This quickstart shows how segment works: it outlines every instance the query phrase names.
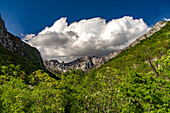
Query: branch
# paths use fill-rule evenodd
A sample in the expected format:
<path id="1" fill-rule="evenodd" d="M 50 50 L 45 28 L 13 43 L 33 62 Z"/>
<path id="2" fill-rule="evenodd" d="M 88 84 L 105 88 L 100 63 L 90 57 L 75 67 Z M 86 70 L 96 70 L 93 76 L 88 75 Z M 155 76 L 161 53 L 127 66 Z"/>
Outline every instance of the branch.
<path id="1" fill-rule="evenodd" d="M 107 109 L 105 113 L 107 113 L 109 110 L 111 106 L 113 97 L 112 94 L 113 96 L 113 89 L 111 92 L 111 97 L 108 108 Z"/>
<path id="2" fill-rule="evenodd" d="M 156 74 L 158 77 L 159 75 L 159 74 L 156 70 L 153 64 L 152 63 L 150 58 L 149 57 L 147 53 L 146 54 L 147 58 L 152 69 Z"/>

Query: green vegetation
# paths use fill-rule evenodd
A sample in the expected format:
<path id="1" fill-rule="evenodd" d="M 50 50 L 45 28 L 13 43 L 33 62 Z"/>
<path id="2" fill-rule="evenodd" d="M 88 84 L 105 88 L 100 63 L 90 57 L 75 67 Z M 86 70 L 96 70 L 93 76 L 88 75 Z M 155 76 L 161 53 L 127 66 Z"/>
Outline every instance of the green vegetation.
<path id="1" fill-rule="evenodd" d="M 170 22 L 168 22 L 166 26 L 161 30 L 157 32 L 150 37 L 144 40 L 138 44 L 133 47 L 131 47 L 125 51 L 124 51 L 116 57 L 110 60 L 103 65 L 98 69 L 96 70 L 91 71 L 94 72 L 98 72 L 102 73 L 105 69 L 105 67 L 112 67 L 119 70 L 120 71 L 125 72 L 125 73 L 129 71 L 129 69 L 132 70 L 135 68 L 139 73 L 143 72 L 147 72 L 151 70 L 155 70 L 156 69 L 153 69 L 157 67 L 156 64 L 154 68 L 154 66 L 151 66 L 155 64 L 152 64 L 156 59 L 160 59 L 162 55 L 165 55 L 170 47 L 170 33 L 169 35 L 170 27 Z"/>
<path id="2" fill-rule="evenodd" d="M 0 44 L 0 66 L 6 66 L 12 64 L 16 65 L 20 65 L 21 66 L 21 70 L 25 71 L 25 73 L 29 74 L 38 69 L 37 67 L 30 62 L 29 63 L 28 59 L 22 56 L 21 56 L 18 54 L 10 51 L 5 48 Z"/>
<path id="3" fill-rule="evenodd" d="M 50 77 L 57 79 L 59 78 L 57 77 L 53 74 L 47 70 L 44 69 L 44 66 L 43 68 L 40 64 L 36 64 L 32 62 L 29 61 L 31 60 L 27 60 L 29 59 L 25 57 L 20 55 L 17 53 L 10 51 L 5 48 L 0 44 L 0 67 L 4 66 L 8 66 L 6 67 L 10 66 L 8 65 L 13 66 L 11 65 L 15 66 L 20 65 L 18 66 L 20 70 L 22 70 L 25 74 L 24 76 L 26 77 L 24 77 L 27 81 L 27 76 L 33 72 L 39 69 L 43 69 L 43 72 L 44 71 L 50 75 Z M 32 56 L 37 56 L 35 54 L 36 51 L 32 51 L 32 52 L 29 53 L 28 52 L 27 55 L 29 54 L 30 57 L 31 55 L 31 53 L 32 53 Z M 36 61 L 36 59 L 33 60 Z M 35 59 L 36 58 L 38 57 L 35 57 Z M 31 57 L 32 59 L 33 57 Z M 13 75 L 12 73 L 11 75 Z"/>
<path id="4" fill-rule="evenodd" d="M 60 80 L 56 80 L 52 78 L 46 73 L 41 70 L 37 70 L 30 74 L 25 73 L 21 66 L 14 66 L 15 62 L 9 62 L 8 64 L 2 61 L 0 68 L 0 112 L 4 113 L 23 112 L 28 112 L 56 113 L 64 113 L 62 112 L 70 113 L 68 112 L 75 113 L 100 113 L 117 113 L 121 112 L 125 113 L 132 112 L 138 113 L 142 112 L 153 113 L 157 112 L 164 113 L 170 113 L 170 81 L 169 83 L 170 75 L 170 37 L 169 33 L 170 29 L 170 22 L 168 22 L 166 26 L 161 30 L 145 40 L 135 46 L 128 49 L 106 63 L 97 69 L 95 69 L 86 74 L 80 70 L 73 70 L 70 72 L 63 73 Z"/>

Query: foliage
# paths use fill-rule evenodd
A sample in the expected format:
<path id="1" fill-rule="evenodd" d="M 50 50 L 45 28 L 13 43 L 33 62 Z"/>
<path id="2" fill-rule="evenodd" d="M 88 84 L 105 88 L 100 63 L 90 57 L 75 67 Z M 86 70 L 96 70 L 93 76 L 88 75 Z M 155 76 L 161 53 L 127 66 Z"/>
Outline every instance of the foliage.
<path id="1" fill-rule="evenodd" d="M 30 79 L 31 79 L 30 83 L 34 83 L 35 79 L 39 78 L 38 79 L 39 84 L 37 85 L 31 85 L 25 84 L 25 83 L 21 77 L 15 77 L 17 76 L 12 77 L 12 76 L 0 86 L 0 105 L 1 107 L 0 112 L 2 113 L 25 112 L 40 112 L 49 113 L 57 111 L 63 111 L 62 107 L 58 107 L 62 105 L 60 105 L 60 98 L 58 98 L 57 89 L 53 86 L 55 86 L 55 79 L 49 77 L 47 73 L 43 73 L 41 72 L 43 71 L 39 70 L 30 75 Z M 9 74 L 11 73 L 6 73 L 6 77 Z M 33 77 L 32 79 L 32 75 L 36 75 Z"/>
<path id="2" fill-rule="evenodd" d="M 159 31 L 154 34 L 150 37 L 143 40 L 139 43 L 133 47 L 131 47 L 125 51 L 122 52 L 117 56 L 107 62 L 103 65 L 98 68 L 97 70 L 93 70 L 95 74 L 96 73 L 98 72 L 101 73 L 103 72 L 105 67 L 112 67 L 116 69 L 118 69 L 123 72 L 126 73 L 130 70 L 128 69 L 134 69 L 134 67 L 137 71 L 138 72 L 142 72 L 146 73 L 153 69 L 154 68 L 150 66 L 152 65 L 148 65 L 150 60 L 151 61 L 153 65 L 153 63 L 155 59 L 159 59 L 163 56 L 161 55 L 166 55 L 168 49 L 170 49 L 170 35 L 167 35 L 168 32 L 169 34 L 170 28 L 170 22 L 168 22 L 165 27 L 164 27 Z"/>
<path id="3" fill-rule="evenodd" d="M 16 65 L 20 65 L 20 67 L 24 72 L 25 70 L 26 74 L 29 74 L 38 69 L 37 67 L 30 62 L 29 63 L 28 59 L 22 56 L 21 56 L 18 54 L 10 51 L 5 48 L 0 44 L 0 67 L 2 66 L 6 66 L 12 64 Z"/>
<path id="4" fill-rule="evenodd" d="M 20 70 L 20 66 L 18 66 L 20 65 L 16 66 L 12 64 L 11 64 L 7 66 L 1 66 L 0 69 L 0 84 L 2 84 L 9 80 L 10 80 L 12 74 L 14 77 L 23 77 L 21 78 L 25 79 L 25 72 Z"/>
<path id="5" fill-rule="evenodd" d="M 22 67 L 13 65 L 13 64 L 3 65 L 6 63 L 1 60 L 0 73 L 0 113 L 26 112 L 57 113 L 69 112 L 74 113 L 96 113 L 103 112 L 101 113 L 138 112 L 148 112 L 148 113 L 152 112 L 168 113 L 170 112 L 170 108 L 169 104 L 170 100 L 170 84 L 169 80 L 170 74 L 170 39 L 169 35 L 170 27 L 169 28 L 170 23 L 168 23 L 163 29 L 144 41 L 143 41 L 134 47 L 130 48 L 108 62 L 102 66 L 98 69 L 94 69 L 87 74 L 80 70 L 74 70 L 62 74 L 60 80 L 53 79 L 46 73 L 41 70 L 34 71 L 34 72 L 28 75 L 28 74 L 24 72 Z M 23 77 L 28 76 L 25 78 Z"/>

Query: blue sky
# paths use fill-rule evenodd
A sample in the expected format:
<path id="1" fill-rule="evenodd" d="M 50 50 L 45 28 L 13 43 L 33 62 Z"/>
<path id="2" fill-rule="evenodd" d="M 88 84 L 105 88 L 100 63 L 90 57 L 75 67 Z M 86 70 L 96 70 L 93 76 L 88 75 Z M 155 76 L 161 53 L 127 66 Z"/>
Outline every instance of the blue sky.
<path id="1" fill-rule="evenodd" d="M 95 17 L 101 17 L 108 20 L 109 21 L 112 19 L 119 18 L 125 16 L 131 16 L 135 18 L 143 18 L 146 23 L 150 26 L 154 25 L 154 24 L 159 21 L 164 19 L 162 18 L 170 18 L 170 0 L 0 0 L 0 12 L 2 16 L 6 23 L 6 26 L 9 32 L 13 33 L 15 35 L 20 36 L 21 33 L 25 34 L 29 34 L 32 33 L 36 34 L 46 27 L 46 26 L 50 26 L 57 20 L 61 17 L 68 17 L 67 21 L 70 23 L 81 20 L 82 19 L 87 19 Z"/>

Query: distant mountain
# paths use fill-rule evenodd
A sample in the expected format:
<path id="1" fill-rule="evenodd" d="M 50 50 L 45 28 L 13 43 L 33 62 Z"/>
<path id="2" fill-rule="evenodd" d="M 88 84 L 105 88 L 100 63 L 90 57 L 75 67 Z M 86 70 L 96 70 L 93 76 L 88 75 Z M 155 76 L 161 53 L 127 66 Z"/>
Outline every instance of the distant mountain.
<path id="1" fill-rule="evenodd" d="M 21 65 L 22 69 L 28 73 L 30 73 L 34 70 L 39 69 L 45 69 L 44 64 L 43 66 L 43 61 L 41 57 L 40 53 L 36 48 L 32 47 L 24 42 L 18 37 L 17 37 L 12 34 L 8 32 L 5 26 L 5 24 L 0 14 L 0 65 L 5 65 L 10 64 Z"/>
<path id="2" fill-rule="evenodd" d="M 117 52 L 113 53 L 112 53 L 106 56 L 99 57 L 93 56 L 86 56 L 81 58 L 77 58 L 77 59 L 73 61 L 68 63 L 60 62 L 57 60 L 49 60 L 51 61 L 44 60 L 44 64 L 46 68 L 52 72 L 56 73 L 57 72 L 64 72 L 68 71 L 72 69 L 80 69 L 84 71 L 87 71 L 93 68 L 101 65 L 102 64 L 103 64 L 110 59 L 114 57 L 119 53 Z"/>
<path id="3" fill-rule="evenodd" d="M 47 69 L 54 73 L 63 72 L 70 71 L 68 70 L 75 69 L 80 69 L 84 71 L 88 71 L 96 67 L 98 67 L 106 62 L 111 59 L 115 57 L 121 53 L 121 52 L 126 50 L 130 48 L 130 47 L 134 47 L 135 45 L 139 43 L 143 40 L 151 36 L 156 32 L 160 30 L 165 26 L 167 22 L 163 21 L 159 21 L 161 22 L 156 23 L 156 25 L 148 32 L 144 35 L 139 38 L 126 48 L 122 50 L 112 53 L 111 53 L 108 55 L 100 57 L 91 56 L 87 56 L 82 58 L 79 58 L 73 61 L 68 63 L 60 62 L 56 60 L 52 60 L 48 61 L 46 60 L 45 59 L 44 64 L 46 68 Z"/>

